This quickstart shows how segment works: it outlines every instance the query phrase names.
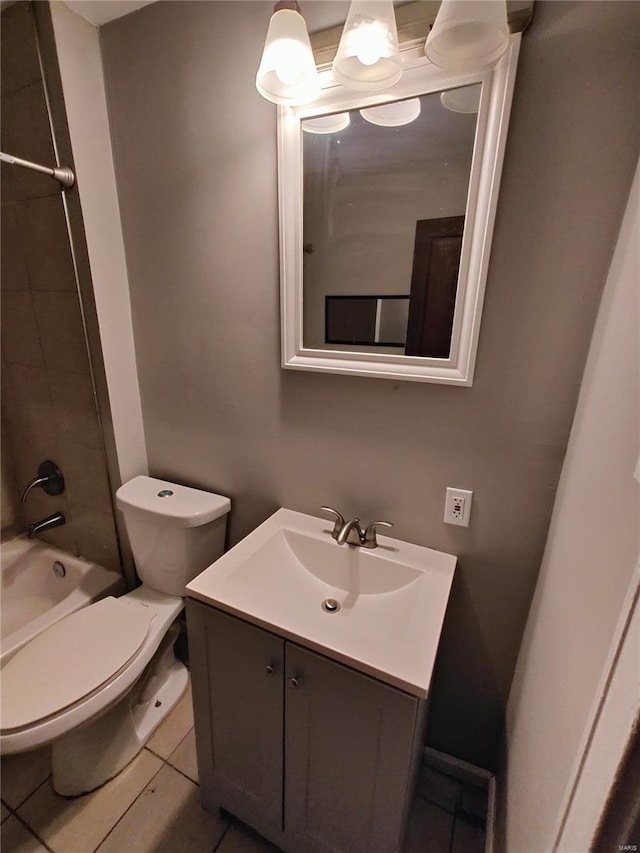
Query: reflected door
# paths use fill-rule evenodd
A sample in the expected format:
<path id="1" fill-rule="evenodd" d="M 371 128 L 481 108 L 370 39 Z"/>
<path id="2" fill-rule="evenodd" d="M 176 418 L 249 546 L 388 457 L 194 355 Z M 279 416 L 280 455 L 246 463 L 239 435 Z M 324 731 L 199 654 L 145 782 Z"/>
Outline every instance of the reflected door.
<path id="1" fill-rule="evenodd" d="M 464 216 L 417 221 L 410 298 L 406 349 L 404 354 L 448 359 L 450 350 L 464 222 Z"/>

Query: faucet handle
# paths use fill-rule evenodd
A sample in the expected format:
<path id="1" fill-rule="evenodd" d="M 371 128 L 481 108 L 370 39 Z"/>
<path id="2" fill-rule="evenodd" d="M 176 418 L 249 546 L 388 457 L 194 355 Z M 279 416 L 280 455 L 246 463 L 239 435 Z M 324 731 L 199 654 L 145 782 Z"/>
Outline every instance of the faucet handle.
<path id="1" fill-rule="evenodd" d="M 56 496 L 62 493 L 65 487 L 65 482 L 63 474 L 55 463 L 50 460 L 46 460 L 39 465 L 37 474 L 26 487 L 21 498 L 22 503 L 26 502 L 27 497 L 31 490 L 37 486 L 41 487 L 49 496 Z"/>
<path id="2" fill-rule="evenodd" d="M 372 549 L 378 546 L 376 534 L 376 527 L 382 526 L 391 528 L 393 527 L 393 523 L 385 521 L 373 521 L 367 525 L 362 540 L 362 547 Z"/>
<path id="3" fill-rule="evenodd" d="M 326 512 L 331 513 L 335 517 L 334 526 L 332 533 L 333 538 L 336 538 L 343 527 L 345 523 L 344 518 L 340 512 L 336 510 L 331 507 L 326 506 L 322 506 L 321 509 Z"/>

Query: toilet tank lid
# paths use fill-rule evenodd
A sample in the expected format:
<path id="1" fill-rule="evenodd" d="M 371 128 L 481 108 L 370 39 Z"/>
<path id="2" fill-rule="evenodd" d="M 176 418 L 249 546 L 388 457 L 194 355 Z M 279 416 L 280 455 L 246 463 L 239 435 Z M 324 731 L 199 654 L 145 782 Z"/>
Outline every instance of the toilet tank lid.
<path id="1" fill-rule="evenodd" d="M 161 516 L 178 527 L 193 527 L 205 524 L 225 515 L 230 511 L 231 505 L 229 498 L 220 495 L 146 476 L 138 476 L 122 485 L 116 492 L 116 505 L 124 512 L 131 508 L 157 516 Z"/>

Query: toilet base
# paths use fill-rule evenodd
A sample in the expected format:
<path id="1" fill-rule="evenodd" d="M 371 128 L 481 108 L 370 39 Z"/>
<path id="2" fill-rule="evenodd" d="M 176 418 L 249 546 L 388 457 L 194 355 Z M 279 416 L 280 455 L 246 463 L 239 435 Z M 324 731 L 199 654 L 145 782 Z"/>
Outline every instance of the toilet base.
<path id="1" fill-rule="evenodd" d="M 180 631 L 175 623 L 167 632 L 154 656 L 133 688 L 114 705 L 97 719 L 52 743 L 52 782 L 55 792 L 63 796 L 75 796 L 92 791 L 115 776 L 138 754 L 155 730 L 178 702 L 188 686 L 188 673 L 186 667 L 175 658 L 173 647 Z"/>

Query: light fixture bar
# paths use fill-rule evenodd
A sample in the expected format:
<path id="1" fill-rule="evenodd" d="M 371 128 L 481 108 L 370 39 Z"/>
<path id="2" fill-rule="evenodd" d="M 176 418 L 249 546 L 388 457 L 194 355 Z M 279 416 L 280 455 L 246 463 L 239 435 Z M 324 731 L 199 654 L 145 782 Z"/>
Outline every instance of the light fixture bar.
<path id="1" fill-rule="evenodd" d="M 440 6 L 440 0 L 419 0 L 395 7 L 395 12 L 400 52 L 416 48 L 423 49 L 429 29 L 433 25 Z M 340 25 L 309 34 L 316 65 L 321 72 L 331 65 L 335 56 L 344 27 Z M 528 27 L 533 17 L 534 0 L 507 0 L 507 14 L 510 33 L 522 32 Z"/>

